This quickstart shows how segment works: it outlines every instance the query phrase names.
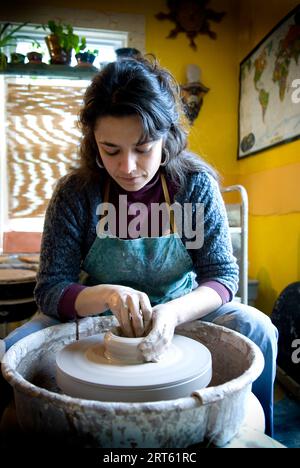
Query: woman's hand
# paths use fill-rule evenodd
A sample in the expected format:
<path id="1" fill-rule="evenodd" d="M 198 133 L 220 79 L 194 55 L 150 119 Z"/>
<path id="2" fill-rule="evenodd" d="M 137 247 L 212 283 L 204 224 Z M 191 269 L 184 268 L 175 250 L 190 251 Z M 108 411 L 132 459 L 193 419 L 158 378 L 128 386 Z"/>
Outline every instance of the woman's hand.
<path id="1" fill-rule="evenodd" d="M 75 302 L 75 309 L 78 317 L 82 317 L 91 316 L 100 314 L 109 308 L 118 320 L 121 328 L 124 335 L 130 337 L 137 337 L 146 336 L 151 327 L 152 307 L 147 294 L 129 287 L 111 284 L 102 284 L 84 288 L 78 295 Z"/>
<path id="2" fill-rule="evenodd" d="M 145 360 L 156 362 L 160 359 L 170 346 L 174 334 L 174 330 L 177 325 L 177 315 L 168 304 L 160 304 L 152 308 L 152 328 L 149 334 L 142 342 L 139 346 L 139 348 L 143 355 Z"/>
<path id="3" fill-rule="evenodd" d="M 106 299 L 107 307 L 111 310 L 118 320 L 123 333 L 126 337 L 140 337 L 148 333 L 151 325 L 152 309 L 150 301 L 146 293 L 144 293 L 126 286 L 114 285 L 107 285 L 106 294 Z"/>

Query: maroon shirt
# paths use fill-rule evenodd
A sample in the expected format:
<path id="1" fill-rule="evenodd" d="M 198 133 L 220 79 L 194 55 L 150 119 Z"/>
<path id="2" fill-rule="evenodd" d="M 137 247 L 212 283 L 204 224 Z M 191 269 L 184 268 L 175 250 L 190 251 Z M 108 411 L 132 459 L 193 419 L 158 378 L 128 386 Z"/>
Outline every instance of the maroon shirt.
<path id="1" fill-rule="evenodd" d="M 128 227 L 131 221 L 138 215 L 142 225 L 147 224 L 147 236 L 151 238 L 151 205 L 154 203 L 164 203 L 165 199 L 159 172 L 158 171 L 155 175 L 144 187 L 137 191 L 127 191 L 121 187 L 113 180 L 111 180 L 109 199 L 109 202 L 113 204 L 116 208 L 116 236 L 125 239 L 133 239 L 128 232 Z M 127 214 L 128 223 L 126 223 L 126 234 L 124 237 L 124 226 L 120 233 L 119 218 L 119 214 L 120 210 L 129 212 L 129 207 L 135 203 L 141 203 L 147 207 L 147 212 L 142 211 L 134 214 Z M 168 190 L 171 203 L 172 204 L 176 193 L 176 189 L 174 185 L 168 181 L 167 182 Z M 163 235 L 166 228 L 169 228 L 169 222 L 167 226 L 163 226 L 162 221 L 162 215 L 160 215 L 158 226 L 159 228 L 159 236 Z M 127 206 L 119 205 L 119 195 L 127 196 Z M 136 228 L 140 230 L 140 228 L 139 223 Z"/>

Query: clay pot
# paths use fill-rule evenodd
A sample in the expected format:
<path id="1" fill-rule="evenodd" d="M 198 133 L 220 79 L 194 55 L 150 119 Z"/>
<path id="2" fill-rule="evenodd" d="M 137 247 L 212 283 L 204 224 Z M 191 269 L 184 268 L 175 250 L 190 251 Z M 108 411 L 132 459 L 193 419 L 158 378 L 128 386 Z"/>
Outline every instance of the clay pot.
<path id="1" fill-rule="evenodd" d="M 25 55 L 18 53 L 17 54 L 16 52 L 11 54 L 11 63 L 14 64 L 24 64 L 25 59 Z"/>
<path id="2" fill-rule="evenodd" d="M 71 61 L 71 57 L 72 49 L 68 50 L 63 49 L 60 45 L 60 42 L 58 36 L 51 34 L 45 38 L 45 41 L 47 45 L 51 59 L 50 58 L 50 63 L 53 64 L 69 65 Z"/>
<path id="3" fill-rule="evenodd" d="M 28 53 L 27 52 L 27 57 L 30 64 L 40 64 L 42 63 L 42 59 L 43 55 L 40 53 L 33 51 Z"/>
<path id="4" fill-rule="evenodd" d="M 88 52 L 81 52 L 74 55 L 77 61 L 77 66 L 80 67 L 92 67 L 96 57 L 97 56 L 93 54 Z"/>
<path id="5" fill-rule="evenodd" d="M 121 331 L 119 327 L 115 327 L 105 334 L 104 340 L 104 344 L 105 350 L 104 354 L 107 359 L 113 361 L 119 361 L 128 364 L 132 364 L 143 363 L 144 359 L 142 354 L 138 347 L 138 346 L 144 338 L 130 338 L 121 336 Z"/>

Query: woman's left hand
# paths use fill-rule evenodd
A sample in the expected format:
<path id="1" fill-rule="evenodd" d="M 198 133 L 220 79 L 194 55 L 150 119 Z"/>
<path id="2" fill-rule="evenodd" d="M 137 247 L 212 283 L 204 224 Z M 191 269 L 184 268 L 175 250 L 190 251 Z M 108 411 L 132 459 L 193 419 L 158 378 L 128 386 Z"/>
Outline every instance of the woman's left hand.
<path id="1" fill-rule="evenodd" d="M 156 362 L 160 359 L 170 346 L 174 334 L 174 330 L 177 324 L 177 317 L 168 304 L 160 304 L 152 308 L 152 328 L 150 332 L 139 346 L 139 348 L 143 355 L 145 360 Z"/>

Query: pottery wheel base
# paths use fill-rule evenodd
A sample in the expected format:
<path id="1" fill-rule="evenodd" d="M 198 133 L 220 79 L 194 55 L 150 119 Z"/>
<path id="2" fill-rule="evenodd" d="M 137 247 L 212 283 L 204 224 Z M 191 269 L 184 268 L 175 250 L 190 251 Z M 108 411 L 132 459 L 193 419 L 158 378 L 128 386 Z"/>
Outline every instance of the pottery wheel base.
<path id="1" fill-rule="evenodd" d="M 212 364 L 211 355 L 208 349 L 198 341 L 179 335 L 174 335 L 171 346 L 160 361 L 156 363 L 126 364 L 116 360 L 108 360 L 104 355 L 104 333 L 76 341 L 64 347 L 56 356 L 57 383 L 64 393 L 71 396 L 85 399 L 103 401 L 136 402 L 167 400 L 190 396 L 192 392 L 208 385 L 212 375 Z"/>

